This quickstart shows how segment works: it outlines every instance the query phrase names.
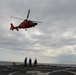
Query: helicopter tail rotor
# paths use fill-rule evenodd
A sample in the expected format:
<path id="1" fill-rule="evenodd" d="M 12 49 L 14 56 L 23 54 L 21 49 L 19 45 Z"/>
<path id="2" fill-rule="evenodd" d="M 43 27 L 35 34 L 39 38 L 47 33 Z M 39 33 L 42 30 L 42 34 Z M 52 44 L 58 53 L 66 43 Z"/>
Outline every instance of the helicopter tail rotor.
<path id="1" fill-rule="evenodd" d="M 11 24 L 10 30 L 14 30 L 14 26 L 11 22 L 10 26 Z"/>
<path id="2" fill-rule="evenodd" d="M 19 31 L 17 27 L 14 27 L 14 26 L 11 22 L 10 26 L 11 24 L 10 30 L 14 31 L 12 30 L 16 29 L 18 31 Z"/>

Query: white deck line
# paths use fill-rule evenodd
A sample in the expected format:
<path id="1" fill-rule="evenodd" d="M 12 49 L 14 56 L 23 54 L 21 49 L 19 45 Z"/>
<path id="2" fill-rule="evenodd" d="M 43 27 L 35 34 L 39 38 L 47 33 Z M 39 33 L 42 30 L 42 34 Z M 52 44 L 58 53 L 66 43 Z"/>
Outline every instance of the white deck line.
<path id="1" fill-rule="evenodd" d="M 76 75 L 76 72 L 68 71 L 64 71 L 67 72 L 68 72 Z"/>
<path id="2" fill-rule="evenodd" d="M 40 73 L 40 71 L 26 71 L 26 73 Z"/>
<path id="3" fill-rule="evenodd" d="M 12 72 L 7 75 L 12 75 L 17 72 L 18 72 L 17 70 L 16 72 Z"/>
<path id="4" fill-rule="evenodd" d="M 48 71 L 47 73 L 39 73 L 36 75 L 49 75 Z"/>

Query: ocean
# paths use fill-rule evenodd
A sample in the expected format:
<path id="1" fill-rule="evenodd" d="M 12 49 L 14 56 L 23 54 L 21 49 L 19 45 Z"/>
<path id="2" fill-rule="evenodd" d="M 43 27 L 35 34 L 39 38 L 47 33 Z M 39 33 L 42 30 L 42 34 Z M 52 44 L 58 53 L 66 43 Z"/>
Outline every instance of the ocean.
<path id="1" fill-rule="evenodd" d="M 14 62 L 16 65 L 21 65 L 22 63 L 23 62 L 18 62 L 6 61 L 0 61 L 0 66 L 9 65 L 13 65 Z"/>
<path id="2" fill-rule="evenodd" d="M 58 64 L 46 63 L 41 63 L 39 64 L 45 65 L 54 66 L 65 67 L 76 67 L 76 64 Z"/>
<path id="3" fill-rule="evenodd" d="M 58 66 L 69 67 L 76 67 L 76 64 L 56 64 L 44 63 L 39 63 L 37 64 L 44 65 L 54 66 Z M 9 61 L 0 61 L 0 66 L 9 65 L 13 65 L 13 62 Z M 16 65 L 20 65 L 24 63 L 22 62 L 15 62 Z"/>

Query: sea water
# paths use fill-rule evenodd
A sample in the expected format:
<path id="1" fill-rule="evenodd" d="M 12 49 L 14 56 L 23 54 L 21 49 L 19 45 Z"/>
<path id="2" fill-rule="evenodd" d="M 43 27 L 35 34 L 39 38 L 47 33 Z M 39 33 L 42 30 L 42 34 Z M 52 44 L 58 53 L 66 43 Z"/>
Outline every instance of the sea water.
<path id="1" fill-rule="evenodd" d="M 0 66 L 7 65 L 13 65 L 13 62 L 9 61 L 0 61 Z M 15 61 L 16 65 L 20 65 L 22 63 L 20 62 L 16 62 Z"/>
<path id="2" fill-rule="evenodd" d="M 76 67 L 76 64 L 56 64 L 44 63 L 38 63 L 41 65 L 47 65 L 52 66 L 56 66 L 69 67 Z M 0 61 L 0 66 L 7 65 L 13 65 L 13 62 L 9 61 Z M 24 63 L 22 62 L 16 62 L 15 61 L 16 65 L 20 65 Z"/>

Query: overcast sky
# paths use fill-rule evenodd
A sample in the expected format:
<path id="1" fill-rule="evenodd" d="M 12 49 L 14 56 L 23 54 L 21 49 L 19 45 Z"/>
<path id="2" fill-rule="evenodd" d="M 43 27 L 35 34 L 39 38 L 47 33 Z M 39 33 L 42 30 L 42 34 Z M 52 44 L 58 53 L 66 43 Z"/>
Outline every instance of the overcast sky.
<path id="1" fill-rule="evenodd" d="M 23 62 L 25 57 L 27 57 L 29 61 L 29 57 L 30 59 L 31 57 L 33 62 L 36 57 L 38 61 L 40 63 L 51 63 L 68 64 L 75 64 L 76 62 L 76 0 L 0 0 L 0 61 L 16 61 Z M 35 27 L 27 29 L 27 31 L 26 31 L 23 29 L 21 29 L 18 31 L 15 30 L 13 31 L 10 30 L 10 23 L 13 23 L 15 27 L 16 26 L 18 25 L 24 20 L 13 19 L 15 18 L 10 18 L 10 16 L 13 16 L 26 19 L 27 14 L 28 10 L 29 9 L 31 10 L 29 18 L 31 20 L 41 21 L 42 23 L 39 24 Z"/>

